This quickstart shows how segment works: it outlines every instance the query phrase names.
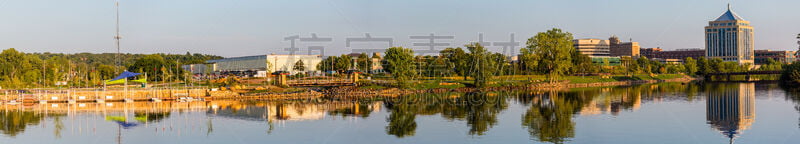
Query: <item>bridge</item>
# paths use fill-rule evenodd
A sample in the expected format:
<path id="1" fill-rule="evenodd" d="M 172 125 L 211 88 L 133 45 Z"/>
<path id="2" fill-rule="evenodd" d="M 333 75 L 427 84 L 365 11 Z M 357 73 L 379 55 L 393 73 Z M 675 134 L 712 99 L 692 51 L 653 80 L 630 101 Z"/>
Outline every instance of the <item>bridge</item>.
<path id="1" fill-rule="evenodd" d="M 728 72 L 714 73 L 710 73 L 705 76 L 724 76 L 728 82 L 729 80 L 730 82 L 731 76 L 741 75 L 744 75 L 745 77 L 745 81 L 750 81 L 751 75 L 774 75 L 781 74 L 781 71 L 749 71 L 745 72 Z"/>
<path id="2" fill-rule="evenodd" d="M 279 84 L 283 85 L 292 86 L 341 86 L 356 85 L 356 83 L 359 79 L 359 73 L 352 73 L 346 78 L 323 76 L 306 77 L 304 78 L 294 79 L 290 80 L 285 77 L 285 75 L 280 75 L 277 80 Z"/>
<path id="3" fill-rule="evenodd" d="M 335 78 L 328 78 L 324 79 L 301 79 L 289 80 L 287 81 L 287 85 L 292 86 L 337 86 L 354 85 L 355 83 L 354 81 L 349 79 Z"/>

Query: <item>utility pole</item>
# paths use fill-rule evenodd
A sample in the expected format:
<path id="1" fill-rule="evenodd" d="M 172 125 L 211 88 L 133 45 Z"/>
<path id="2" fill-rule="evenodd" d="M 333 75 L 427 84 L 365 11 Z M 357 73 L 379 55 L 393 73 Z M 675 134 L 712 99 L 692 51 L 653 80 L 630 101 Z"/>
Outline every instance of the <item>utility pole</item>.
<path id="1" fill-rule="evenodd" d="M 120 56 L 120 42 L 121 36 L 119 32 L 119 1 L 117 1 L 115 2 L 116 12 L 116 33 L 114 37 L 117 50 L 117 52 L 115 56 L 115 63 L 116 67 L 115 69 L 115 73 L 119 73 L 119 69 L 121 65 Z"/>

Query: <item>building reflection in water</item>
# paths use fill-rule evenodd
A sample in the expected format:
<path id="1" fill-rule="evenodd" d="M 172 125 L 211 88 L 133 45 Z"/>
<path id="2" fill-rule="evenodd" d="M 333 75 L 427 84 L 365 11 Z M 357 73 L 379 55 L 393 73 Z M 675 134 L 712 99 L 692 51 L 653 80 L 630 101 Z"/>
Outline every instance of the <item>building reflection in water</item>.
<path id="1" fill-rule="evenodd" d="M 95 130 L 106 128 L 101 125 L 87 125 L 83 123 L 115 123 L 115 129 L 123 128 L 128 129 L 148 129 L 155 128 L 155 132 L 161 134 L 179 134 L 187 131 L 204 129 L 208 135 L 213 131 L 212 119 L 202 120 L 177 122 L 181 119 L 169 119 L 177 114 L 185 117 L 192 114 L 184 112 L 197 112 L 204 113 L 208 116 L 251 121 L 261 121 L 268 122 L 271 129 L 273 122 L 301 121 L 306 120 L 321 120 L 327 115 L 343 117 L 341 118 L 367 117 L 372 113 L 379 111 L 383 107 L 381 102 L 358 103 L 352 102 L 330 102 L 310 103 L 288 102 L 261 102 L 239 101 L 208 101 L 206 102 L 167 102 L 155 103 L 147 102 L 125 103 L 89 103 L 67 104 L 61 103 L 14 105 L 0 104 L 0 136 L 9 136 L 13 137 L 22 133 L 30 126 L 39 125 L 54 125 L 54 137 L 59 139 L 64 131 L 72 135 L 97 135 Z M 45 123 L 47 118 L 51 118 L 53 124 Z M 117 130 L 118 136 L 124 135 L 124 131 Z"/>
<path id="2" fill-rule="evenodd" d="M 755 119 L 755 83 L 732 83 L 727 84 L 712 85 L 709 89 L 706 102 L 707 121 L 710 126 L 719 131 L 730 140 L 731 144 L 735 138 L 751 126 Z"/>
<path id="3" fill-rule="evenodd" d="M 244 103 L 231 101 L 230 103 L 220 102 L 210 106 L 207 112 L 209 114 L 215 116 L 254 121 L 292 121 L 319 120 L 325 118 L 326 115 L 333 115 L 367 117 L 372 112 L 379 111 L 381 106 L 380 102 L 369 103 L 363 104 L 347 102 L 307 103 L 294 103 L 272 102 L 274 103 L 262 102 Z"/>
<path id="4" fill-rule="evenodd" d="M 611 88 L 604 88 L 601 93 L 598 93 L 585 107 L 580 110 L 580 115 L 593 115 L 609 113 L 615 116 L 619 115 L 622 110 L 629 110 L 633 111 L 638 110 L 641 106 L 642 100 L 642 96 L 641 92 L 635 89 L 629 88 L 618 90 L 611 90 Z"/>

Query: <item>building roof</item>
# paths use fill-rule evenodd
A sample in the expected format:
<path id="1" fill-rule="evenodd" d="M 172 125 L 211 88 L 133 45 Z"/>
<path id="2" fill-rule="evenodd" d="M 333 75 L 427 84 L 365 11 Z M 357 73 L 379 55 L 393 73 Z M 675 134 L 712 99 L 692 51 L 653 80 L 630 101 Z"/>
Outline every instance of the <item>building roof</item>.
<path id="1" fill-rule="evenodd" d="M 206 63 L 213 63 L 229 61 L 235 61 L 248 60 L 252 60 L 265 59 L 268 57 L 265 55 L 257 55 L 255 56 L 251 56 L 235 57 L 225 58 L 223 59 L 207 60 Z"/>
<path id="2" fill-rule="evenodd" d="M 729 3 L 728 8 L 728 9 L 725 13 L 715 20 L 716 21 L 730 21 L 734 20 L 745 21 L 744 19 L 740 17 L 735 13 L 731 10 L 730 5 Z"/>

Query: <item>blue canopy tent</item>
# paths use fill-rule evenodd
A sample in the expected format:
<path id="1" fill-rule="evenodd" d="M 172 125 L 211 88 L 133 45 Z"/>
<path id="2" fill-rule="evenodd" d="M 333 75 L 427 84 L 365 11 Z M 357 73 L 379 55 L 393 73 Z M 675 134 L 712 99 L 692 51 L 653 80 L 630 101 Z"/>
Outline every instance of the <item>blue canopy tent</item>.
<path id="1" fill-rule="evenodd" d="M 135 73 L 127 71 L 125 71 L 121 73 L 121 74 L 114 78 L 113 79 L 104 81 L 103 86 L 105 88 L 107 84 L 120 84 L 124 83 L 127 87 L 127 82 L 128 82 L 127 78 L 132 77 L 134 77 L 138 75 L 141 75 L 141 73 Z M 145 78 L 144 78 L 137 80 L 133 80 L 133 82 L 137 82 L 142 83 L 142 87 L 145 87 L 146 79 L 147 76 L 145 74 Z"/>
<path id="2" fill-rule="evenodd" d="M 140 73 L 135 73 L 127 71 L 125 71 L 118 76 L 111 80 L 112 81 L 121 79 L 126 78 L 132 77 L 142 74 Z"/>

